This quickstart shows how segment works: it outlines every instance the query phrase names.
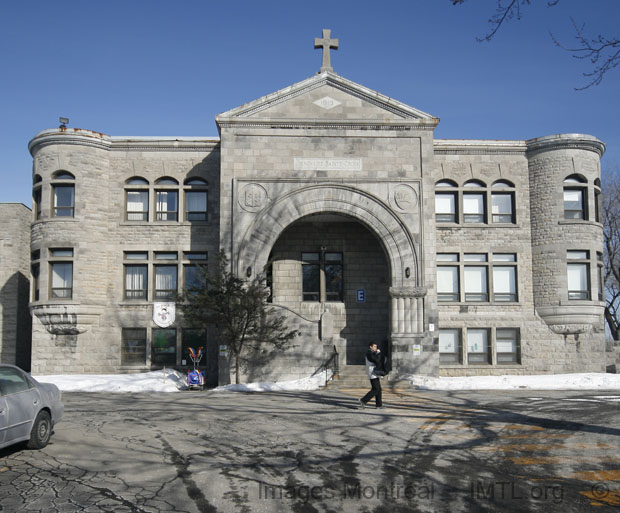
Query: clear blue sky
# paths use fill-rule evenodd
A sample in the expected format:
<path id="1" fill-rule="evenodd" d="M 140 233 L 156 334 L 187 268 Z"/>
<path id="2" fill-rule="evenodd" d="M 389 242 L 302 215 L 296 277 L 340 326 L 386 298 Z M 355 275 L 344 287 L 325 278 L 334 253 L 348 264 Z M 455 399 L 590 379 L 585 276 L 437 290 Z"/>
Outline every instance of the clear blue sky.
<path id="1" fill-rule="evenodd" d="M 340 41 L 340 48 L 332 53 L 332 65 L 338 74 L 442 119 L 434 135 L 439 138 L 526 139 L 552 134 L 577 132 L 595 135 L 608 145 L 602 168 L 620 168 L 620 69 L 611 72 L 601 85 L 581 92 L 573 89 L 586 83 L 581 74 L 588 66 L 552 44 L 549 31 L 568 44 L 574 42 L 570 16 L 586 24 L 586 30 L 620 36 L 620 0 L 562 0 L 557 7 L 547 9 L 545 0 L 535 0 L 521 21 L 508 23 L 491 43 L 479 43 L 474 39 L 489 30 L 487 20 L 494 12 L 496 0 L 471 0 L 463 6 L 452 6 L 451 0 L 339 0 L 323 1 L 269 0 L 219 1 L 197 0 L 110 0 L 103 2 L 68 0 L 6 0 L 0 4 L 0 111 L 3 115 L 0 133 L 0 201 L 31 204 L 31 160 L 26 144 L 40 130 L 57 127 L 59 115 L 70 118 L 70 125 L 118 136 L 216 136 L 215 115 L 312 76 L 321 66 L 321 51 L 313 49 L 313 40 L 327 27 Z"/>

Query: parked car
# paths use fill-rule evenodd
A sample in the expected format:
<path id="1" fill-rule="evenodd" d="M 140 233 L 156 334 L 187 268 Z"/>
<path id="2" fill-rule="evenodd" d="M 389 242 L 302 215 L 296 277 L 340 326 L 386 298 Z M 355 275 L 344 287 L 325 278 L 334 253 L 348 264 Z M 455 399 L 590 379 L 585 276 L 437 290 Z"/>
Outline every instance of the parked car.
<path id="1" fill-rule="evenodd" d="M 54 384 L 40 383 L 18 367 L 12 365 L 0 364 L 0 448 L 24 441 L 28 441 L 28 447 L 32 449 L 40 449 L 46 446 L 52 434 L 54 425 L 61 419 L 64 409 L 59 389 Z"/>

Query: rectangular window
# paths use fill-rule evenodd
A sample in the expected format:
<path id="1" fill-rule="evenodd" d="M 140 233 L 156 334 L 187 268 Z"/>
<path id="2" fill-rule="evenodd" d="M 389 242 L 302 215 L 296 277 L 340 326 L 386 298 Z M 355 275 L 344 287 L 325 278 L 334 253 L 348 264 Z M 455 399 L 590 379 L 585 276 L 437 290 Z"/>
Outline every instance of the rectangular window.
<path id="1" fill-rule="evenodd" d="M 564 215 L 565 219 L 585 219 L 584 196 L 584 189 L 570 189 L 564 188 Z"/>
<path id="2" fill-rule="evenodd" d="M 513 197 L 513 193 L 492 193 L 491 197 L 492 209 L 492 223 L 514 223 Z"/>
<path id="3" fill-rule="evenodd" d="M 155 259 L 158 260 L 176 260 L 178 255 L 177 252 L 155 252 Z"/>
<path id="4" fill-rule="evenodd" d="M 156 191 L 156 221 L 178 221 L 178 191 Z"/>
<path id="5" fill-rule="evenodd" d="M 207 191 L 186 191 L 185 195 L 186 219 L 188 221 L 207 221 Z"/>
<path id="6" fill-rule="evenodd" d="M 73 262 L 53 262 L 50 264 L 51 268 L 51 297 L 58 299 L 72 299 L 73 268 Z"/>
<path id="7" fill-rule="evenodd" d="M 590 300 L 590 295 L 589 270 L 590 270 L 589 261 L 589 251 L 567 251 L 567 274 L 568 296 L 568 300 Z"/>
<path id="8" fill-rule="evenodd" d="M 184 291 L 194 291 L 193 294 L 205 288 L 206 284 L 205 275 L 207 271 L 206 265 L 186 264 L 184 267 Z"/>
<path id="9" fill-rule="evenodd" d="M 54 206 L 53 215 L 56 217 L 74 217 L 74 185 L 54 185 L 53 190 Z"/>
<path id="10" fill-rule="evenodd" d="M 146 344 L 147 332 L 146 328 L 122 328 L 121 362 L 121 365 L 146 365 Z"/>
<path id="11" fill-rule="evenodd" d="M 325 253 L 325 260 L 324 267 L 325 277 L 326 299 L 328 301 L 343 301 L 343 272 L 342 253 Z"/>
<path id="12" fill-rule="evenodd" d="M 137 299 L 142 300 L 147 300 L 148 269 L 147 265 L 143 264 L 144 265 L 125 265 L 125 299 L 133 300 Z"/>
<path id="13" fill-rule="evenodd" d="M 589 287 L 588 283 L 589 265 L 585 263 L 572 263 L 568 265 L 568 298 L 574 300 L 589 300 Z"/>
<path id="14" fill-rule="evenodd" d="M 459 287 L 459 268 L 455 266 L 442 266 L 437 266 L 437 285 L 438 301 L 443 302 L 458 302 L 460 294 Z"/>
<path id="15" fill-rule="evenodd" d="M 154 299 L 158 300 L 167 299 L 174 299 L 177 293 L 177 265 L 157 265 L 155 268 L 155 284 Z"/>
<path id="16" fill-rule="evenodd" d="M 603 255 L 601 252 L 597 252 L 597 271 L 598 297 L 599 301 L 604 301 L 604 266 Z"/>
<path id="17" fill-rule="evenodd" d="M 148 258 L 148 252 L 137 252 L 128 251 L 124 252 L 124 258 L 127 260 L 147 260 Z"/>
<path id="18" fill-rule="evenodd" d="M 481 193 L 463 193 L 463 219 L 464 223 L 485 223 L 485 195 Z"/>
<path id="19" fill-rule="evenodd" d="M 514 328 L 497 328 L 496 333 L 496 342 L 497 364 L 516 364 L 520 363 L 520 349 L 519 330 Z"/>
<path id="20" fill-rule="evenodd" d="M 457 223 L 456 193 L 435 193 L 435 203 L 436 221 L 439 223 L 446 222 Z"/>
<path id="21" fill-rule="evenodd" d="M 485 302 L 489 300 L 488 291 L 488 271 L 487 267 L 477 266 L 465 266 L 464 271 L 464 279 L 465 301 L 478 302 Z"/>
<path id="22" fill-rule="evenodd" d="M 33 191 L 33 199 L 34 215 L 34 219 L 38 221 L 41 217 L 41 209 L 42 191 L 40 187 Z"/>
<path id="23" fill-rule="evenodd" d="M 468 364 L 490 364 L 490 354 L 488 340 L 488 329 L 467 329 L 467 342 Z"/>
<path id="24" fill-rule="evenodd" d="M 512 266 L 501 266 L 493 265 L 493 297 L 494 301 L 503 302 L 513 302 L 517 301 L 516 276 L 516 267 Z"/>
<path id="25" fill-rule="evenodd" d="M 303 301 L 320 301 L 320 253 L 302 253 L 302 295 Z"/>
<path id="26" fill-rule="evenodd" d="M 152 330 L 152 335 L 153 339 L 152 348 L 151 364 L 156 367 L 165 366 L 172 366 L 176 365 L 177 348 L 176 347 L 176 328 L 166 328 L 164 329 L 156 328 Z"/>
<path id="27" fill-rule="evenodd" d="M 33 294 L 33 301 L 39 301 L 40 297 L 40 289 L 39 285 L 40 271 L 40 263 L 34 263 L 31 267 Z"/>
<path id="28" fill-rule="evenodd" d="M 148 191 L 144 190 L 138 191 L 127 191 L 127 200 L 126 205 L 127 217 L 127 221 L 148 221 Z"/>
<path id="29" fill-rule="evenodd" d="M 460 330 L 456 329 L 441 329 L 439 335 L 439 342 L 440 364 L 461 364 L 461 343 Z"/>

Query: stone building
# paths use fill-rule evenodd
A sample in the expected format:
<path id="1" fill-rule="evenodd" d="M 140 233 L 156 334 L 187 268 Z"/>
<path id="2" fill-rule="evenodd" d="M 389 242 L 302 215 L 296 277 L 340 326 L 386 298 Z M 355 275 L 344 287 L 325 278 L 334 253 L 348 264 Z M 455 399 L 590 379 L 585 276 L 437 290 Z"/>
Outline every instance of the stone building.
<path id="1" fill-rule="evenodd" d="M 187 364 L 186 347 L 204 344 L 211 383 L 225 378 L 226 358 L 220 353 L 215 329 L 205 333 L 184 325 L 179 315 L 171 326 L 154 324 L 154 304 L 167 301 L 194 277 L 192 264 L 210 261 L 223 247 L 237 275 L 252 277 L 270 262 L 273 305 L 303 334 L 291 349 L 250 366 L 244 379 L 291 379 L 310 375 L 337 350 L 342 369 L 360 365 L 369 339 L 389 347 L 396 375 L 414 373 L 435 375 L 514 374 L 605 371 L 605 350 L 601 277 L 602 233 L 599 210 L 600 160 L 605 146 L 594 137 L 578 134 L 555 135 L 524 141 L 434 139 L 434 131 L 440 119 L 334 74 L 327 60 L 317 75 L 216 117 L 220 138 L 120 137 L 65 127 L 39 132 L 29 144 L 34 161 L 34 218 L 31 226 L 33 343 L 32 370 L 39 374 L 67 372 L 121 372 Z"/>
<path id="2" fill-rule="evenodd" d="M 29 308 L 30 247 L 30 225 L 32 218 L 32 213 L 30 209 L 22 204 L 12 203 L 0 204 L 0 217 L 3 222 L 3 228 L 0 236 L 0 363 L 16 364 L 29 371 L 30 361 L 31 339 L 31 318 Z"/>

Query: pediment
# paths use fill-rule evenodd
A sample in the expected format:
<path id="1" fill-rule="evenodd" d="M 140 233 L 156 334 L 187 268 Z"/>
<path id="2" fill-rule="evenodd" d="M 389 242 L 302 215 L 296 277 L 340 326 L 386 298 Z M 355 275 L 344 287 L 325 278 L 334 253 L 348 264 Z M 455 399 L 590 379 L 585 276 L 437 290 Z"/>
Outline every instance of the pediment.
<path id="1" fill-rule="evenodd" d="M 216 116 L 218 126 L 236 125 L 241 123 L 245 125 L 283 124 L 290 125 L 333 125 L 337 122 L 344 125 L 359 124 L 387 125 L 402 124 L 435 127 L 439 119 L 358 84 L 343 78 L 332 72 L 327 71 L 271 94 Z"/>

